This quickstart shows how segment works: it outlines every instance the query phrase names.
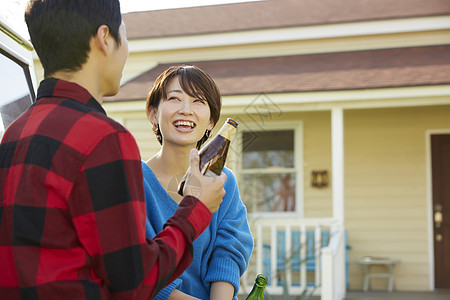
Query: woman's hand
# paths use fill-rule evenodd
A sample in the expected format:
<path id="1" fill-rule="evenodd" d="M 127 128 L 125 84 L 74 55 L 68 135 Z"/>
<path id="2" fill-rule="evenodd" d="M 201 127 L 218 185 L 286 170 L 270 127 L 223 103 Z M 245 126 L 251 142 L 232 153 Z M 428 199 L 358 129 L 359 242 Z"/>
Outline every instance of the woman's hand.
<path id="1" fill-rule="evenodd" d="M 194 196 L 206 205 L 212 213 L 218 210 L 225 194 L 224 186 L 226 179 L 226 174 L 223 172 L 218 176 L 209 177 L 202 174 L 199 169 L 199 157 L 197 149 L 191 149 L 190 156 L 190 165 L 188 178 L 184 187 L 184 195 L 189 195 Z"/>

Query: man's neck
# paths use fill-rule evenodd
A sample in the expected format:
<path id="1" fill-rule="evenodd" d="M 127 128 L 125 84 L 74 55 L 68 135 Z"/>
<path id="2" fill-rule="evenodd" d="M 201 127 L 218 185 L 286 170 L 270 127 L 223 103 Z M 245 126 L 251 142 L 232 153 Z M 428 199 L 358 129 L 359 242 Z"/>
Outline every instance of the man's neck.
<path id="1" fill-rule="evenodd" d="M 75 83 L 86 89 L 101 105 L 102 103 L 103 95 L 100 91 L 99 85 L 97 80 L 92 76 L 88 75 L 93 73 L 91 73 L 81 70 L 76 72 L 58 71 L 54 73 L 49 77 L 51 77 L 63 80 L 70 82 Z"/>

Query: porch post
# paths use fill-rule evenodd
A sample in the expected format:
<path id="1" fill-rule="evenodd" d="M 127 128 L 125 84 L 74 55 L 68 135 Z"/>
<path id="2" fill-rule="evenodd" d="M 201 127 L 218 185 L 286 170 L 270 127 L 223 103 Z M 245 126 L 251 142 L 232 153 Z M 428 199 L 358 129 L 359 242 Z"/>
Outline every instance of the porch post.
<path id="1" fill-rule="evenodd" d="M 334 107 L 331 112 L 332 148 L 332 194 L 333 216 L 334 219 L 338 220 L 340 225 L 344 226 L 344 130 L 343 109 L 340 107 Z"/>

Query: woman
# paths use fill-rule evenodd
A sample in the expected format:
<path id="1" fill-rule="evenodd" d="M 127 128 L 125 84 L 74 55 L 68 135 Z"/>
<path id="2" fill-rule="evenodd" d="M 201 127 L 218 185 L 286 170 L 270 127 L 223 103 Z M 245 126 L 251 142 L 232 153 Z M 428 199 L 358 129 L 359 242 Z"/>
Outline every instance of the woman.
<path id="1" fill-rule="evenodd" d="M 173 213 L 182 197 L 177 194 L 177 186 L 189 166 L 189 153 L 191 148 L 199 148 L 208 138 L 220 116 L 221 102 L 220 92 L 211 77 L 197 67 L 191 66 L 178 66 L 167 69 L 156 80 L 148 96 L 146 105 L 148 118 L 153 125 L 153 130 L 161 146 L 160 151 L 143 165 L 144 183 L 148 219 L 146 231 L 149 239 L 162 230 L 162 226 Z M 194 255 L 192 265 L 176 280 L 157 295 L 155 299 L 235 299 L 239 288 L 239 280 L 247 267 L 253 247 L 253 240 L 248 226 L 246 209 L 241 200 L 236 180 L 232 172 L 226 168 L 222 171 L 228 176 L 224 187 L 226 194 L 219 209 L 213 216 L 210 226 L 194 243 Z"/>

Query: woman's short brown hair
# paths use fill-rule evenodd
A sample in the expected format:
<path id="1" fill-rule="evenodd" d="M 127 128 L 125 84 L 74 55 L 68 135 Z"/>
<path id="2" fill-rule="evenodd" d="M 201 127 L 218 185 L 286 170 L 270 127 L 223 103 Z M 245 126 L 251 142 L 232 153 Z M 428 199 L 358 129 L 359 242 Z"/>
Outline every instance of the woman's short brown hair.
<path id="1" fill-rule="evenodd" d="M 183 65 L 179 66 L 172 66 L 160 74 L 155 81 L 148 95 L 146 103 L 146 113 L 149 118 L 152 108 L 157 109 L 161 100 L 167 98 L 167 86 L 172 79 L 178 76 L 181 87 L 185 93 L 192 97 L 196 97 L 207 101 L 210 109 L 211 119 L 215 125 L 220 117 L 221 105 L 221 94 L 214 80 L 206 73 L 198 67 L 187 65 Z M 162 136 L 158 126 L 154 126 L 153 130 L 160 144 L 162 144 Z M 206 141 L 209 135 L 207 132 L 204 137 L 200 140 L 197 148 Z"/>

